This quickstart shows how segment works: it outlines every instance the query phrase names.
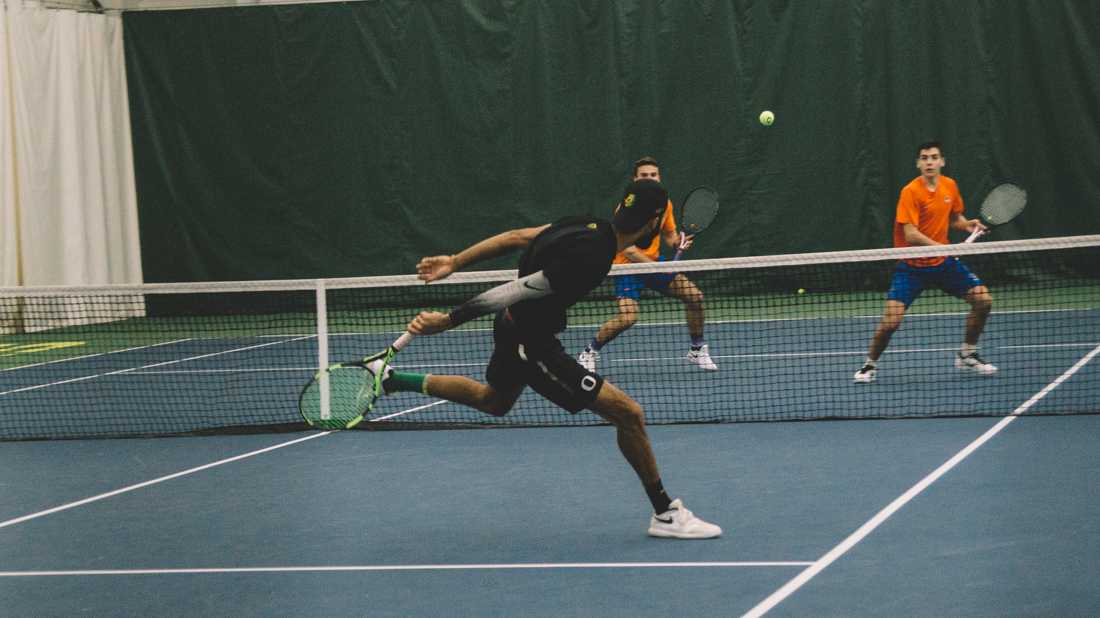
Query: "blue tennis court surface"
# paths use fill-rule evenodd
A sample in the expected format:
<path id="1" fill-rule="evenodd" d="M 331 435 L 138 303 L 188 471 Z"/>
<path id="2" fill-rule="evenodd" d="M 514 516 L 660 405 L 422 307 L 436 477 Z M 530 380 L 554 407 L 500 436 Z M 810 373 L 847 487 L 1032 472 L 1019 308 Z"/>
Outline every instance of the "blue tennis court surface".
<path id="1" fill-rule="evenodd" d="M 100 441 L 24 442 L 4 445 L 0 594 L 12 615 L 360 615 L 409 616 L 459 615 L 632 616 L 650 612 L 721 616 L 747 613 L 819 560 L 891 503 L 1001 420 L 961 419 L 673 426 L 650 430 L 666 483 L 690 508 L 725 527 L 718 540 L 687 542 L 647 538 L 648 502 L 605 427 L 456 431 L 224 436 Z M 1100 502 L 1095 483 L 1100 417 L 1018 417 L 774 607 L 771 615 L 1090 615 L 1100 609 L 1100 580 L 1092 562 L 1100 549 Z"/>
<path id="2" fill-rule="evenodd" d="M 0 474 L 0 598 L 14 615 L 435 616 L 439 615 L 634 616 L 646 613 L 697 615 L 1094 615 L 1100 612 L 1100 573 L 1091 565 L 1100 548 L 1097 442 L 1100 416 L 1061 414 L 1094 410 L 1100 348 L 1100 311 L 1093 309 L 994 313 L 982 350 L 1001 370 L 994 378 L 968 377 L 952 367 L 964 316 L 957 314 L 911 315 L 883 358 L 877 383 L 852 384 L 878 316 L 712 321 L 706 329 L 720 372 L 704 373 L 682 361 L 687 344 L 683 325 L 640 324 L 605 349 L 599 370 L 642 402 L 651 421 L 946 415 L 960 418 L 656 425 L 650 431 L 665 485 L 692 510 L 726 530 L 721 539 L 689 542 L 651 539 L 645 534 L 650 504 L 615 444 L 614 432 L 588 412 L 571 418 L 527 392 L 512 415 L 530 423 L 575 422 L 581 426 L 465 431 L 293 433 L 167 438 L 4 442 Z M 0 395 L 9 423 L 47 438 L 61 428 L 93 435 L 124 433 L 136 423 L 152 432 L 207 429 L 236 414 L 254 424 L 297 423 L 296 396 L 315 370 L 318 340 L 307 333 L 258 337 L 184 338 L 0 370 Z M 398 366 L 411 371 L 483 376 L 491 334 L 471 329 L 418 340 L 396 358 Z M 384 397 L 373 419 L 481 419 L 478 413 L 421 395 Z M 338 334 L 329 339 L 332 359 L 355 357 L 388 344 L 394 334 Z M 572 327 L 562 337 L 569 351 L 580 350 L 596 327 Z"/>

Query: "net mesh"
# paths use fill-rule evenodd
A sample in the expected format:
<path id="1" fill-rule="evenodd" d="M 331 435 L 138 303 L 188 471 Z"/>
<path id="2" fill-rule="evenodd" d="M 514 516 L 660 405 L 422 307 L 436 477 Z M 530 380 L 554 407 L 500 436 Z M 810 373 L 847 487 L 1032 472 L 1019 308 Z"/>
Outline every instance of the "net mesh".
<path id="1" fill-rule="evenodd" d="M 1071 414 L 1100 412 L 1100 361 L 1088 362 L 1100 346 L 1100 236 L 911 249 L 867 251 L 619 266 L 611 274 L 680 273 L 702 293 L 706 342 L 719 371 L 705 371 L 685 360 L 690 343 L 683 302 L 652 291 L 643 292 L 637 323 L 601 350 L 598 371 L 643 404 L 650 424 L 668 423 L 991 415 L 1010 415 L 1041 390 L 1054 388 L 1026 411 L 1030 414 Z M 301 390 L 321 365 L 368 356 L 390 344 L 419 309 L 449 310 L 467 299 L 514 276 L 514 272 L 460 273 L 428 286 L 409 276 L 354 279 L 119 287 L 0 289 L 0 439 L 84 438 L 303 428 L 296 404 Z M 878 380 L 869 384 L 852 383 L 883 310 L 885 294 L 898 258 L 955 254 L 990 288 L 995 302 L 981 342 L 981 354 L 1000 369 L 993 377 L 979 377 L 954 368 L 969 306 L 938 289 L 929 289 L 914 303 L 879 363 Z M 571 415 L 527 390 L 507 417 L 491 417 L 457 404 L 406 393 L 380 398 L 363 428 L 584 425 L 603 422 L 590 411 Z M 484 317 L 444 334 L 416 339 L 394 359 L 398 370 L 467 376 L 482 381 L 492 349 L 491 317 Z M 570 327 L 559 337 L 571 355 L 580 352 L 617 307 L 611 278 L 570 311 Z M 1071 366 L 1082 363 L 1070 379 L 1056 382 Z"/>

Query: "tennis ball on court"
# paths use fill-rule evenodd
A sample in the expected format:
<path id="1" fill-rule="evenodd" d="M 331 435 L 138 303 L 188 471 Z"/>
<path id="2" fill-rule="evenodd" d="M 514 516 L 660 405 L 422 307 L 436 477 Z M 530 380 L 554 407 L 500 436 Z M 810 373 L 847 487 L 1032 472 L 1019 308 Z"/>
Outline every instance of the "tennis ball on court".
<path id="1" fill-rule="evenodd" d="M 768 110 L 760 112 L 759 121 L 762 125 L 767 126 L 771 126 L 775 120 L 775 116 L 773 112 Z"/>
<path id="2" fill-rule="evenodd" d="M 799 288 L 797 291 L 797 293 L 801 295 L 804 294 L 805 294 L 806 290 L 803 288 Z"/>

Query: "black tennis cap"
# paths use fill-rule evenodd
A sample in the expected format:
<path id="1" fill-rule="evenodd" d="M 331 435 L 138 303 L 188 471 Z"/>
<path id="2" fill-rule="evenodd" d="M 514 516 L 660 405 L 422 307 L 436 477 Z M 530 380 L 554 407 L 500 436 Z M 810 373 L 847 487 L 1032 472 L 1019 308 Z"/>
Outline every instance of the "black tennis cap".
<path id="1" fill-rule="evenodd" d="M 613 224 L 616 229 L 625 232 L 634 232 L 645 226 L 651 220 L 662 213 L 667 203 L 668 195 L 664 187 L 658 182 L 650 179 L 633 181 L 625 190 L 619 206 L 613 217 Z"/>

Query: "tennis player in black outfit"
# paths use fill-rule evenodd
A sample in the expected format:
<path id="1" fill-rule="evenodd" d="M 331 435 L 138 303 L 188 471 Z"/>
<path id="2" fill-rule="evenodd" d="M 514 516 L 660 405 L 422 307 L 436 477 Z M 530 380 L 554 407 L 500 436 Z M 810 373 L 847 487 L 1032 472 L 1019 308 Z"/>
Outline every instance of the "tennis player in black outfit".
<path id="1" fill-rule="evenodd" d="M 642 236 L 653 232 L 667 203 L 667 192 L 657 181 L 645 180 L 632 183 L 625 192 L 611 223 L 594 217 L 567 217 L 550 225 L 513 230 L 492 236 L 453 256 L 424 257 L 417 266 L 419 277 L 427 282 L 442 279 L 463 267 L 523 248 L 516 280 L 491 289 L 447 313 L 421 312 L 407 327 L 415 335 L 433 335 L 495 310 L 494 349 L 486 374 L 488 385 L 462 376 L 430 375 L 395 372 L 381 361 L 374 362 L 371 369 L 384 372 L 382 384 L 385 392 L 413 391 L 471 406 L 491 415 L 506 415 L 526 386 L 573 414 L 587 407 L 615 426 L 619 449 L 641 479 L 654 509 L 647 533 L 658 537 L 696 539 L 718 537 L 722 528 L 695 517 L 678 499 L 671 500 L 663 486 L 645 427 L 644 413 L 640 404 L 598 374 L 585 369 L 565 351 L 555 335 L 566 328 L 566 310 L 602 282 L 610 270 L 614 256 Z"/>

